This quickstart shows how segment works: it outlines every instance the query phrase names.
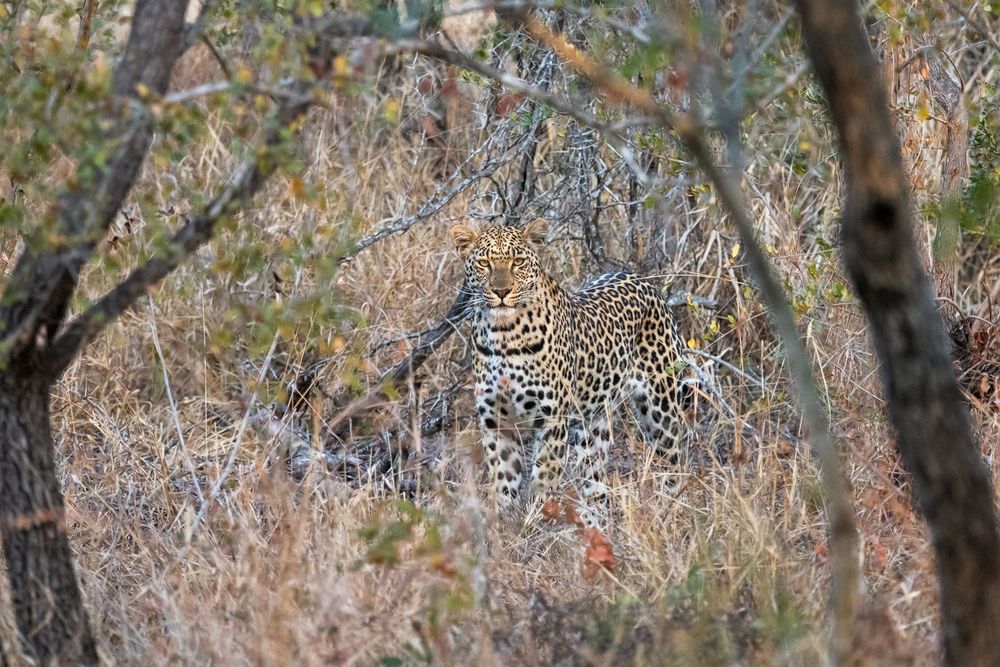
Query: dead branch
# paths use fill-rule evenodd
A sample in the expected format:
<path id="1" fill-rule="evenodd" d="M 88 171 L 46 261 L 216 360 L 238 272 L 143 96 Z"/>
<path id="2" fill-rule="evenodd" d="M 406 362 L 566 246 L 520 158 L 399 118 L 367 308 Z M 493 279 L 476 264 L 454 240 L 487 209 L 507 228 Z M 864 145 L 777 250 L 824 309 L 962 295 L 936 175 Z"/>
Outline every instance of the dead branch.
<path id="1" fill-rule="evenodd" d="M 734 220 L 763 300 L 770 310 L 772 321 L 785 348 L 790 372 L 797 389 L 804 417 L 810 429 L 810 439 L 817 456 L 829 523 L 832 576 L 831 606 L 834 624 L 831 649 L 834 660 L 839 664 L 846 661 L 854 637 L 858 603 L 859 573 L 857 559 L 857 539 L 847 481 L 841 468 L 838 454 L 829 432 L 827 412 L 812 375 L 811 362 L 797 330 L 792 310 L 770 265 L 758 243 L 742 192 L 728 174 L 716 164 L 698 123 L 688 115 L 677 116 L 658 104 L 649 94 L 608 69 L 600 66 L 560 35 L 555 34 L 535 14 L 519 13 L 514 19 L 527 33 L 556 52 L 575 70 L 589 80 L 614 103 L 635 108 L 653 118 L 662 129 L 675 131 L 716 188 L 719 197 Z"/>
<path id="2" fill-rule="evenodd" d="M 405 360 L 383 375 L 376 387 L 370 391 L 366 395 L 351 402 L 329 421 L 328 428 L 334 436 L 342 439 L 346 435 L 353 419 L 383 404 L 393 396 L 449 337 L 466 317 L 470 294 L 464 281 L 454 301 L 443 318 L 427 332 Z"/>

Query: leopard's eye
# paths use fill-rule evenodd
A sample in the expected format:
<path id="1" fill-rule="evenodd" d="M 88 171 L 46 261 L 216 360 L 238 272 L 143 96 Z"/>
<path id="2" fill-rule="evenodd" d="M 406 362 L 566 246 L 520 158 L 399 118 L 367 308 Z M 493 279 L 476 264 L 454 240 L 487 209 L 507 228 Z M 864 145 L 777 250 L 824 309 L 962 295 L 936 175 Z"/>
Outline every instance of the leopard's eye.
<path id="1" fill-rule="evenodd" d="M 475 261 L 478 268 L 485 269 L 490 269 L 490 263 L 488 259 L 482 258 Z"/>
<path id="2" fill-rule="evenodd" d="M 522 266 L 526 263 L 527 259 L 524 257 L 515 257 L 512 262 L 512 266 L 516 268 Z"/>

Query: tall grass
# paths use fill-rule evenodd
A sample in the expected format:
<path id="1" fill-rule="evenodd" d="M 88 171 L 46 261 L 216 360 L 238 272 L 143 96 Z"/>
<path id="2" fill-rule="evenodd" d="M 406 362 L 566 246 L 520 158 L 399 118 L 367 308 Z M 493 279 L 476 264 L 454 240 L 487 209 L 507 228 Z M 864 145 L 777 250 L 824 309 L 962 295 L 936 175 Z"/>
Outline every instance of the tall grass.
<path id="1" fill-rule="evenodd" d="M 500 516 L 488 504 L 472 410 L 463 330 L 437 352 L 398 399 L 372 414 L 357 442 L 389 430 L 411 443 L 407 487 L 358 458 L 350 476 L 316 458 L 303 479 L 293 479 L 285 464 L 290 448 L 329 446 L 323 427 L 338 407 L 334 397 L 362 393 L 410 350 L 407 332 L 420 331 L 448 309 L 463 271 L 447 240 L 447 227 L 495 205 L 493 186 L 484 181 L 458 193 L 439 213 L 366 249 L 331 273 L 316 266 L 391 219 L 413 213 L 483 141 L 484 86 L 464 80 L 445 106 L 445 132 L 429 139 L 420 64 L 405 63 L 392 88 L 339 99 L 309 118 L 300 159 L 317 194 L 303 198 L 292 175 L 280 176 L 218 240 L 164 282 L 151 298 L 116 324 L 71 367 L 55 391 L 55 426 L 69 524 L 88 607 L 106 655 L 120 663 L 185 664 L 820 664 L 825 646 L 826 548 L 819 486 L 776 342 L 744 273 L 735 237 L 710 192 L 680 155 L 652 213 L 671 254 L 655 268 L 667 293 L 690 293 L 718 305 L 677 307 L 685 340 L 762 378 L 764 387 L 700 357 L 721 393 L 703 393 L 692 429 L 694 456 L 679 496 L 664 495 L 661 467 L 627 429 L 616 431 L 607 533 L 618 563 L 614 573 L 582 577 L 584 545 L 576 528 L 542 520 L 537 500 Z M 844 455 L 862 533 L 865 617 L 856 650 L 868 664 L 933 664 L 938 630 L 933 556 L 895 453 L 860 312 L 851 299 L 835 250 L 839 173 L 820 101 L 804 82 L 749 119 L 746 183 L 759 229 L 798 313 Z M 186 213 L 191 191 L 210 189 L 235 163 L 229 128 L 207 110 L 208 133 L 195 150 L 177 163 L 146 165 L 140 187 L 160 209 Z M 917 204 L 936 198 L 942 131 L 933 121 L 900 114 L 901 130 L 924 148 L 908 152 Z M 569 287 L 598 267 L 568 222 L 556 228 L 546 265 Z M 110 251 L 119 271 L 131 267 L 155 243 L 139 213 Z M 321 389 L 304 412 L 273 412 L 304 367 L 318 363 Z M 600 220 L 609 250 L 621 258 L 635 250 L 625 206 L 610 206 Z M 547 120 L 536 161 L 541 168 L 573 148 L 565 140 L 569 121 L 557 115 Z M 416 388 L 425 410 L 445 411 L 447 428 L 414 438 Z M 203 54 L 190 57 L 174 86 L 184 88 L 215 73 Z M 976 414 L 987 458 L 993 460 L 997 421 L 992 414 Z M 119 274 L 102 268 L 85 276 L 86 291 L 97 296 Z M 626 189 L 624 169 L 600 201 L 613 204 Z M 263 249 L 252 263 L 234 264 L 234 247 Z M 321 317 L 309 308 L 317 296 L 331 314 Z M 13 636 L 9 620 L 0 623 L 0 639 Z M 292 315 L 273 324 L 275 308 Z"/>

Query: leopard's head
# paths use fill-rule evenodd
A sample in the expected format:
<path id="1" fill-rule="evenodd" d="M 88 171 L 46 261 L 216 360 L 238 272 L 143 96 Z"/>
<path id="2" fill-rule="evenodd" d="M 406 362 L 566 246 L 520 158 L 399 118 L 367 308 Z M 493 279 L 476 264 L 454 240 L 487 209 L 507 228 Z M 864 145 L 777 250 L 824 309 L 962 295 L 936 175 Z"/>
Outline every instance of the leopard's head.
<path id="1" fill-rule="evenodd" d="M 521 229 L 502 225 L 489 226 L 480 233 L 464 225 L 455 225 L 450 232 L 453 243 L 459 255 L 465 259 L 467 282 L 474 303 L 496 310 L 511 309 L 531 303 L 535 298 L 542 273 L 539 254 L 547 235 L 547 223 L 541 219 L 537 219 Z"/>

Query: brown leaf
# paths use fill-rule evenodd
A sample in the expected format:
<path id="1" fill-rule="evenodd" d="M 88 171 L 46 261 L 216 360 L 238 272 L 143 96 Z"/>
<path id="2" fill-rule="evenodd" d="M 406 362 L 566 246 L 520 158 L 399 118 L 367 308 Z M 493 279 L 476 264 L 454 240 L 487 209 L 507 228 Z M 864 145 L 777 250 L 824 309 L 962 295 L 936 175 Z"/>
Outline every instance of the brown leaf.
<path id="1" fill-rule="evenodd" d="M 888 563 L 888 549 L 877 536 L 871 540 L 870 545 L 872 553 L 872 560 L 873 564 L 877 570 L 884 570 Z"/>
<path id="2" fill-rule="evenodd" d="M 555 522 L 582 527 L 583 523 L 576 511 L 574 507 L 572 499 L 562 499 L 554 497 L 550 497 L 542 505 L 541 512 L 544 519 Z"/>
<path id="3" fill-rule="evenodd" d="M 581 573 L 584 579 L 592 579 L 603 569 L 611 573 L 615 573 L 616 561 L 610 541 L 598 530 L 594 528 L 588 528 L 583 531 L 583 535 L 586 546 L 583 565 L 581 569 Z"/>
<path id="4" fill-rule="evenodd" d="M 788 439 L 780 439 L 776 447 L 776 452 L 779 457 L 791 457 L 795 452 L 795 447 Z"/>
<path id="5" fill-rule="evenodd" d="M 562 509 L 560 500 L 556 498 L 549 498 L 542 504 L 541 513 L 544 519 L 551 521 L 557 522 L 561 520 Z"/>
<path id="6" fill-rule="evenodd" d="M 456 576 L 457 572 L 451 560 L 442 554 L 436 554 L 429 559 L 429 564 L 431 568 L 446 577 L 453 578 Z"/>
<path id="7" fill-rule="evenodd" d="M 497 116 L 504 118 L 511 116 L 520 106 L 524 101 L 526 97 L 526 93 L 508 93 L 497 96 L 495 108 Z"/>
<path id="8" fill-rule="evenodd" d="M 419 123 L 423 132 L 429 140 L 434 138 L 441 134 L 441 130 L 436 119 L 429 114 L 425 114 L 419 119 Z"/>

